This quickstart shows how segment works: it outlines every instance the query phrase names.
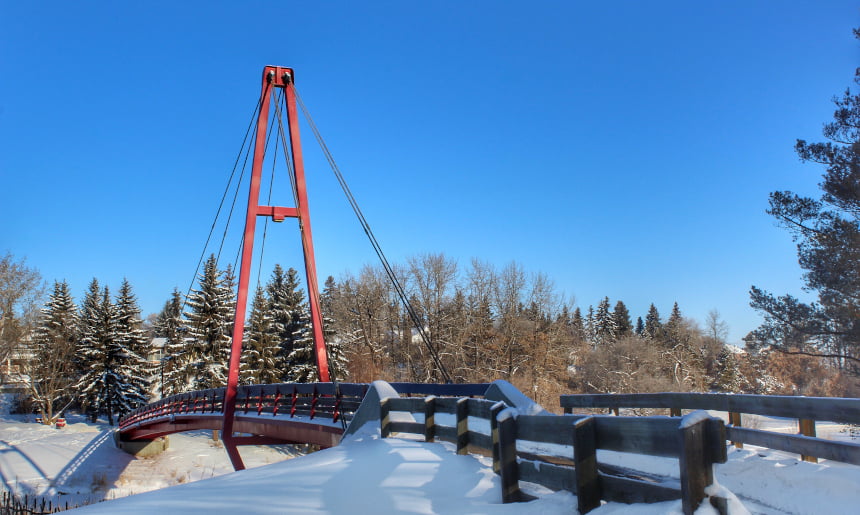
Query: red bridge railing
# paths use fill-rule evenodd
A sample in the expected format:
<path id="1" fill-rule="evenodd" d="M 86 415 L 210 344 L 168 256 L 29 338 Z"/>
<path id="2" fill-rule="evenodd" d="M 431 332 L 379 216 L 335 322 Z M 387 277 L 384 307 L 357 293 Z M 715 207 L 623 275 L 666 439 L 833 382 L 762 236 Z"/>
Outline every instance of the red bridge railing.
<path id="1" fill-rule="evenodd" d="M 308 418 L 315 421 L 348 422 L 361 403 L 369 387 L 366 383 L 282 383 L 263 385 L 244 385 L 237 388 L 236 416 L 283 416 Z M 162 399 L 132 411 L 119 421 L 120 432 L 130 428 L 180 416 L 222 415 L 225 387 L 178 394 Z M 399 394 L 410 395 L 463 396 L 482 397 L 489 384 L 444 384 L 390 383 Z"/>
<path id="2" fill-rule="evenodd" d="M 337 422 L 343 419 L 348 420 L 360 404 L 368 388 L 367 384 L 342 383 L 337 385 L 330 383 L 285 383 L 265 385 L 245 385 L 238 388 L 236 414 L 241 415 L 305 417 L 316 420 L 329 420 Z M 222 416 L 225 387 L 178 394 L 155 402 L 134 410 L 120 420 L 119 425 L 120 431 L 130 427 L 176 416 L 212 414 Z"/>

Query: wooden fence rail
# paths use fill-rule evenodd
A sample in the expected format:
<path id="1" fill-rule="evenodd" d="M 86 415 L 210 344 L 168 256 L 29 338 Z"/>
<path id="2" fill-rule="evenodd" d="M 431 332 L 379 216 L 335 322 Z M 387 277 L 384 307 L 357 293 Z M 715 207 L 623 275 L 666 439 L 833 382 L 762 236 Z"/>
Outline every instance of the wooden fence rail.
<path id="1" fill-rule="evenodd" d="M 728 412 L 730 425 L 726 427 L 726 437 L 739 446 L 745 443 L 800 454 L 805 461 L 816 461 L 821 458 L 860 465 L 860 444 L 849 442 L 839 442 L 816 438 L 815 421 L 827 421 L 860 425 L 860 399 L 846 398 L 827 398 L 733 394 L 683 393 L 651 393 L 647 394 L 601 394 L 561 395 L 560 403 L 566 414 L 571 413 L 574 408 L 608 408 L 616 411 L 620 408 L 669 408 L 673 415 L 680 415 L 682 409 L 722 411 Z M 781 434 L 775 432 L 742 427 L 742 414 L 750 414 L 798 419 L 800 435 Z"/>
<path id="2" fill-rule="evenodd" d="M 456 443 L 457 454 L 466 454 L 472 447 L 493 455 L 493 470 L 501 476 L 503 503 L 528 500 L 519 487 L 519 480 L 540 484 L 554 490 L 566 489 L 577 494 L 579 513 L 585 513 L 599 506 L 601 500 L 624 502 L 656 502 L 681 498 L 684 512 L 690 515 L 705 497 L 705 487 L 713 483 L 713 464 L 726 462 L 725 429 L 723 421 L 700 412 L 678 419 L 659 417 L 559 416 L 550 415 L 517 416 L 516 411 L 503 403 L 476 399 L 428 398 L 387 398 L 380 401 L 380 425 L 383 438 L 399 432 L 423 435 L 427 442 L 442 439 Z M 681 481 L 680 488 L 617 476 L 598 471 L 596 449 L 678 458 Z M 547 443 L 563 446 L 567 455 L 537 456 L 517 449 L 517 442 Z M 469 417 L 484 419 L 490 424 L 490 435 L 471 431 L 468 424 Z M 455 427 L 436 424 L 436 413 L 447 413 L 455 416 Z M 423 422 L 402 420 L 398 413 L 423 414 Z"/>

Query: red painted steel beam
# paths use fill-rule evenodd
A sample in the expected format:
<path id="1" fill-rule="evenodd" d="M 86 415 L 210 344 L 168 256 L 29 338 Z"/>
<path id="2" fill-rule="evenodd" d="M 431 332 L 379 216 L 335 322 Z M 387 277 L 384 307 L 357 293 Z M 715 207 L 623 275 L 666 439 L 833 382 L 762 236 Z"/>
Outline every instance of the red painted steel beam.
<path id="1" fill-rule="evenodd" d="M 293 169 L 297 194 L 297 208 L 299 212 L 299 218 L 307 280 L 307 284 L 313 331 L 315 359 L 317 364 L 320 382 L 330 382 L 329 366 L 324 337 L 323 324 L 319 296 L 319 290 L 315 265 L 311 225 L 306 188 L 303 160 L 300 140 L 298 114 L 296 108 L 296 99 L 295 90 L 291 81 L 285 89 L 286 104 L 293 163 Z"/>
<path id="2" fill-rule="evenodd" d="M 265 148 L 267 125 L 272 89 L 278 79 L 277 68 L 265 67 L 263 75 L 259 114 L 257 122 L 255 145 L 244 236 L 233 330 L 233 335 L 224 402 L 222 439 L 235 470 L 243 470 L 245 466 L 236 446 L 232 440 L 234 429 L 234 415 L 246 311 L 248 296 L 248 289 L 253 253 L 253 246 L 259 202 L 259 194 Z"/>
<path id="3" fill-rule="evenodd" d="M 282 222 L 286 217 L 294 218 L 298 218 L 299 214 L 296 208 L 269 206 L 261 206 L 263 205 L 257 207 L 256 216 L 267 216 L 272 218 L 276 222 Z"/>
<path id="4" fill-rule="evenodd" d="M 265 445 L 283 443 L 315 444 L 324 447 L 333 447 L 339 443 L 343 431 L 340 427 L 297 420 L 267 419 L 251 416 L 245 417 L 240 415 L 235 418 L 233 431 L 254 435 L 258 440 L 253 442 L 244 437 L 232 437 L 233 445 Z M 121 432 L 122 438 L 126 441 L 145 439 L 153 439 L 161 436 L 194 430 L 221 430 L 223 421 L 219 414 L 211 415 L 179 416 L 172 420 L 164 419 L 141 425 Z"/>

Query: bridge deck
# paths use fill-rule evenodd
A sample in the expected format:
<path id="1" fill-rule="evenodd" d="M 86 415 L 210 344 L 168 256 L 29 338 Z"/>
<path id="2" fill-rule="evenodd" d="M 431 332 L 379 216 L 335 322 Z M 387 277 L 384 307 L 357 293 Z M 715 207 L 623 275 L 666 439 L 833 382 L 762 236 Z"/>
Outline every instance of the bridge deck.
<path id="1" fill-rule="evenodd" d="M 234 425 L 235 432 L 265 437 L 272 440 L 267 442 L 260 440 L 252 443 L 304 443 L 318 445 L 325 448 L 338 445 L 344 429 L 340 423 L 334 423 L 329 419 L 313 419 L 303 416 L 291 417 L 287 415 L 272 416 L 247 415 L 236 415 Z M 220 430 L 223 425 L 223 418 L 221 413 L 197 414 L 175 414 L 157 418 L 124 429 L 121 434 L 124 440 L 153 439 L 162 436 L 180 432 L 203 429 L 210 430 Z"/>

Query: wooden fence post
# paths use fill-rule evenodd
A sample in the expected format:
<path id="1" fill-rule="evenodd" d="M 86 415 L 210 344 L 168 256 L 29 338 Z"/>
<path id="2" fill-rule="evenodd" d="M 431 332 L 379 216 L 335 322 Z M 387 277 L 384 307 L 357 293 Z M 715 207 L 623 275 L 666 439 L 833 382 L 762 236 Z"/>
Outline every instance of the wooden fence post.
<path id="1" fill-rule="evenodd" d="M 810 437 L 815 437 L 816 435 L 815 420 L 807 419 L 799 419 L 799 430 L 800 434 Z M 817 463 L 819 458 L 813 456 L 801 455 L 802 461 Z"/>
<path id="2" fill-rule="evenodd" d="M 435 442 L 435 396 L 429 396 L 425 398 L 424 412 L 425 418 L 425 442 Z"/>
<path id="3" fill-rule="evenodd" d="M 506 408 L 506 406 L 504 402 L 499 401 L 490 408 L 490 423 L 492 443 L 492 447 L 493 469 L 494 473 L 499 474 L 500 472 L 499 437 L 499 427 L 497 418 L 500 412 Z"/>
<path id="4" fill-rule="evenodd" d="M 682 415 L 681 408 L 670 408 L 670 417 L 681 417 Z"/>
<path id="5" fill-rule="evenodd" d="M 468 454 L 469 435 L 468 434 L 468 398 L 459 398 L 456 404 L 457 439 L 457 455 L 464 455 Z"/>
<path id="6" fill-rule="evenodd" d="M 573 425 L 573 436 L 575 487 L 575 492 L 578 502 L 578 510 L 580 514 L 584 514 L 600 506 L 602 493 L 597 464 L 596 451 L 596 440 L 595 423 L 593 417 L 587 417 L 575 421 Z"/>
<path id="7" fill-rule="evenodd" d="M 741 413 L 729 412 L 728 414 L 729 424 L 735 427 L 742 427 L 742 418 Z M 743 449 L 743 442 L 732 442 L 735 447 L 739 449 Z"/>
<path id="8" fill-rule="evenodd" d="M 705 441 L 709 435 L 708 427 L 709 419 L 704 417 L 698 420 L 694 418 L 687 422 L 686 417 L 681 421 L 679 438 L 681 447 L 679 456 L 682 500 L 682 507 L 684 515 L 692 515 L 706 495 L 705 488 L 713 483 L 713 443 Z M 725 449 L 725 440 L 718 444 Z M 687 417 L 699 417 L 695 413 Z"/>
<path id="9" fill-rule="evenodd" d="M 387 438 L 390 434 L 390 404 L 388 398 L 385 398 L 380 401 L 380 420 L 381 438 Z"/>
<path id="10" fill-rule="evenodd" d="M 514 409 L 510 408 L 504 410 L 497 416 L 499 439 L 498 445 L 499 449 L 500 473 L 503 503 L 518 502 L 521 498 L 518 482 L 519 476 L 516 451 L 517 429 Z"/>

